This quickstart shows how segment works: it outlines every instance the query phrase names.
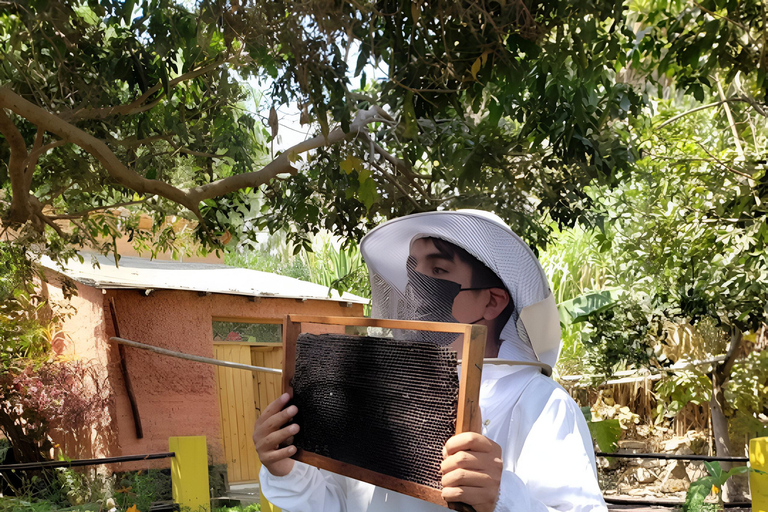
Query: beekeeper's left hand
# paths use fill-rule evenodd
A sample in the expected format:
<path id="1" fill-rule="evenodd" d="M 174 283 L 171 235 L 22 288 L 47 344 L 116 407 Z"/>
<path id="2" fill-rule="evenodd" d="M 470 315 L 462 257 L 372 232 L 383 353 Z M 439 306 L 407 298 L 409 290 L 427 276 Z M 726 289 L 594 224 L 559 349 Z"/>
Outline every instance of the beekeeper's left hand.
<path id="1" fill-rule="evenodd" d="M 447 442 L 443 451 L 444 459 L 441 464 L 442 482 L 443 487 L 442 496 L 447 502 L 461 502 L 472 506 L 476 512 L 493 512 L 499 495 L 500 482 L 503 469 L 502 451 L 499 445 L 486 437 L 473 432 L 465 432 L 452 437 Z"/>

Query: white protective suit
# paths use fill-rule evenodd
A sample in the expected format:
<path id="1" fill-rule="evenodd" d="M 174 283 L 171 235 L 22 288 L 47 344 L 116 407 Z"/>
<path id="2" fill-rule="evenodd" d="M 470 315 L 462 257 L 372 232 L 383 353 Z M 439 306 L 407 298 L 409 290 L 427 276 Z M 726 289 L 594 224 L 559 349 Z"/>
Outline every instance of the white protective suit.
<path id="1" fill-rule="evenodd" d="M 480 396 L 484 435 L 501 446 L 504 466 L 496 511 L 607 511 L 598 485 L 592 442 L 584 417 L 577 405 L 563 388 L 532 366 L 484 364 Z M 440 238 L 462 247 L 501 277 L 510 292 L 516 310 L 501 334 L 500 358 L 554 365 L 559 354 L 559 317 L 544 272 L 530 249 L 497 216 L 483 212 L 466 210 L 458 212 L 432 212 L 395 219 L 372 231 L 362 242 L 361 250 L 371 273 L 375 317 L 393 318 L 397 293 L 404 290 L 407 279 L 405 270 L 410 244 L 414 239 L 429 236 Z M 297 462 L 290 474 L 282 477 L 271 475 L 263 466 L 260 473 L 261 488 L 266 498 L 286 512 L 438 512 L 446 508 Z M 377 306 L 377 296 L 386 298 Z"/>

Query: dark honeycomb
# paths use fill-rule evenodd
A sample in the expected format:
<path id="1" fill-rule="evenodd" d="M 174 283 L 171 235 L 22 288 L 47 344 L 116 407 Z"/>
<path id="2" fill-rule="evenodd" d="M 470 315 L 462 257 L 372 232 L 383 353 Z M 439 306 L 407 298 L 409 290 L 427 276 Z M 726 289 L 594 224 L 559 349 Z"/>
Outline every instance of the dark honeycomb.
<path id="1" fill-rule="evenodd" d="M 444 444 L 455 432 L 459 385 L 457 370 L 457 356 L 454 351 L 428 343 L 335 334 L 314 335 L 302 333 L 297 340 L 293 403 L 297 405 L 299 412 L 294 420 L 302 427 L 295 439 L 296 446 L 310 452 L 401 479 L 441 489 L 439 468 Z"/>

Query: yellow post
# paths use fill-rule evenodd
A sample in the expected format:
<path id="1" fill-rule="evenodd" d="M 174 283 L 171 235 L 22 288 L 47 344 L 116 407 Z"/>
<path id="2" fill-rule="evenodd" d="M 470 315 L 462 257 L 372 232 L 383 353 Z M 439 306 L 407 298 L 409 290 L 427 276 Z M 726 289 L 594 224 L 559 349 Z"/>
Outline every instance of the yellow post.
<path id="1" fill-rule="evenodd" d="M 171 474 L 172 478 L 172 492 L 173 500 L 180 505 L 182 510 L 187 509 L 191 512 L 210 512 L 210 496 L 208 472 L 208 462 L 206 436 L 182 436 L 169 438 L 169 451 L 175 452 L 175 456 L 172 460 Z"/>
<path id="2" fill-rule="evenodd" d="M 759 474 L 754 471 L 750 471 L 750 487 L 752 499 L 752 512 L 768 512 L 768 474 Z M 768 472 L 768 437 L 750 439 L 749 452 L 750 465 L 752 469 Z"/>
<path id="3" fill-rule="evenodd" d="M 270 503 L 265 497 L 263 493 L 260 488 L 260 496 L 261 512 L 281 512 L 281 509 Z"/>

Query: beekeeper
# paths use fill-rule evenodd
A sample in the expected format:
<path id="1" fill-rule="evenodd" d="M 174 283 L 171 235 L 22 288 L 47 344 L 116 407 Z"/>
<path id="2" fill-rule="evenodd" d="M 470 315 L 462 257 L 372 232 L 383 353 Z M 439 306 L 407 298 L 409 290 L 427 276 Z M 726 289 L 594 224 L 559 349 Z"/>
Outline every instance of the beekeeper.
<path id="1" fill-rule="evenodd" d="M 543 269 L 529 247 L 496 216 L 487 212 L 466 210 L 455 212 L 429 212 L 394 219 L 371 231 L 361 242 L 361 251 L 370 271 L 374 317 L 484 324 L 489 329 L 485 358 L 491 358 L 483 367 L 480 400 L 483 424 L 482 434 L 468 432 L 453 436 L 446 444 L 441 469 L 444 500 L 468 503 L 478 512 L 505 511 L 568 511 L 607 510 L 597 482 L 593 446 L 583 414 L 567 392 L 549 377 L 560 352 L 559 315 Z M 348 511 L 353 512 L 435 512 L 445 509 L 433 504 L 310 466 L 289 458 L 296 450 L 291 443 L 299 425 L 285 425 L 298 411 L 284 394 L 265 409 L 255 425 L 253 438 L 262 464 L 259 483 L 266 498 L 286 512 Z M 434 339 L 457 348 L 463 339 Z"/>

